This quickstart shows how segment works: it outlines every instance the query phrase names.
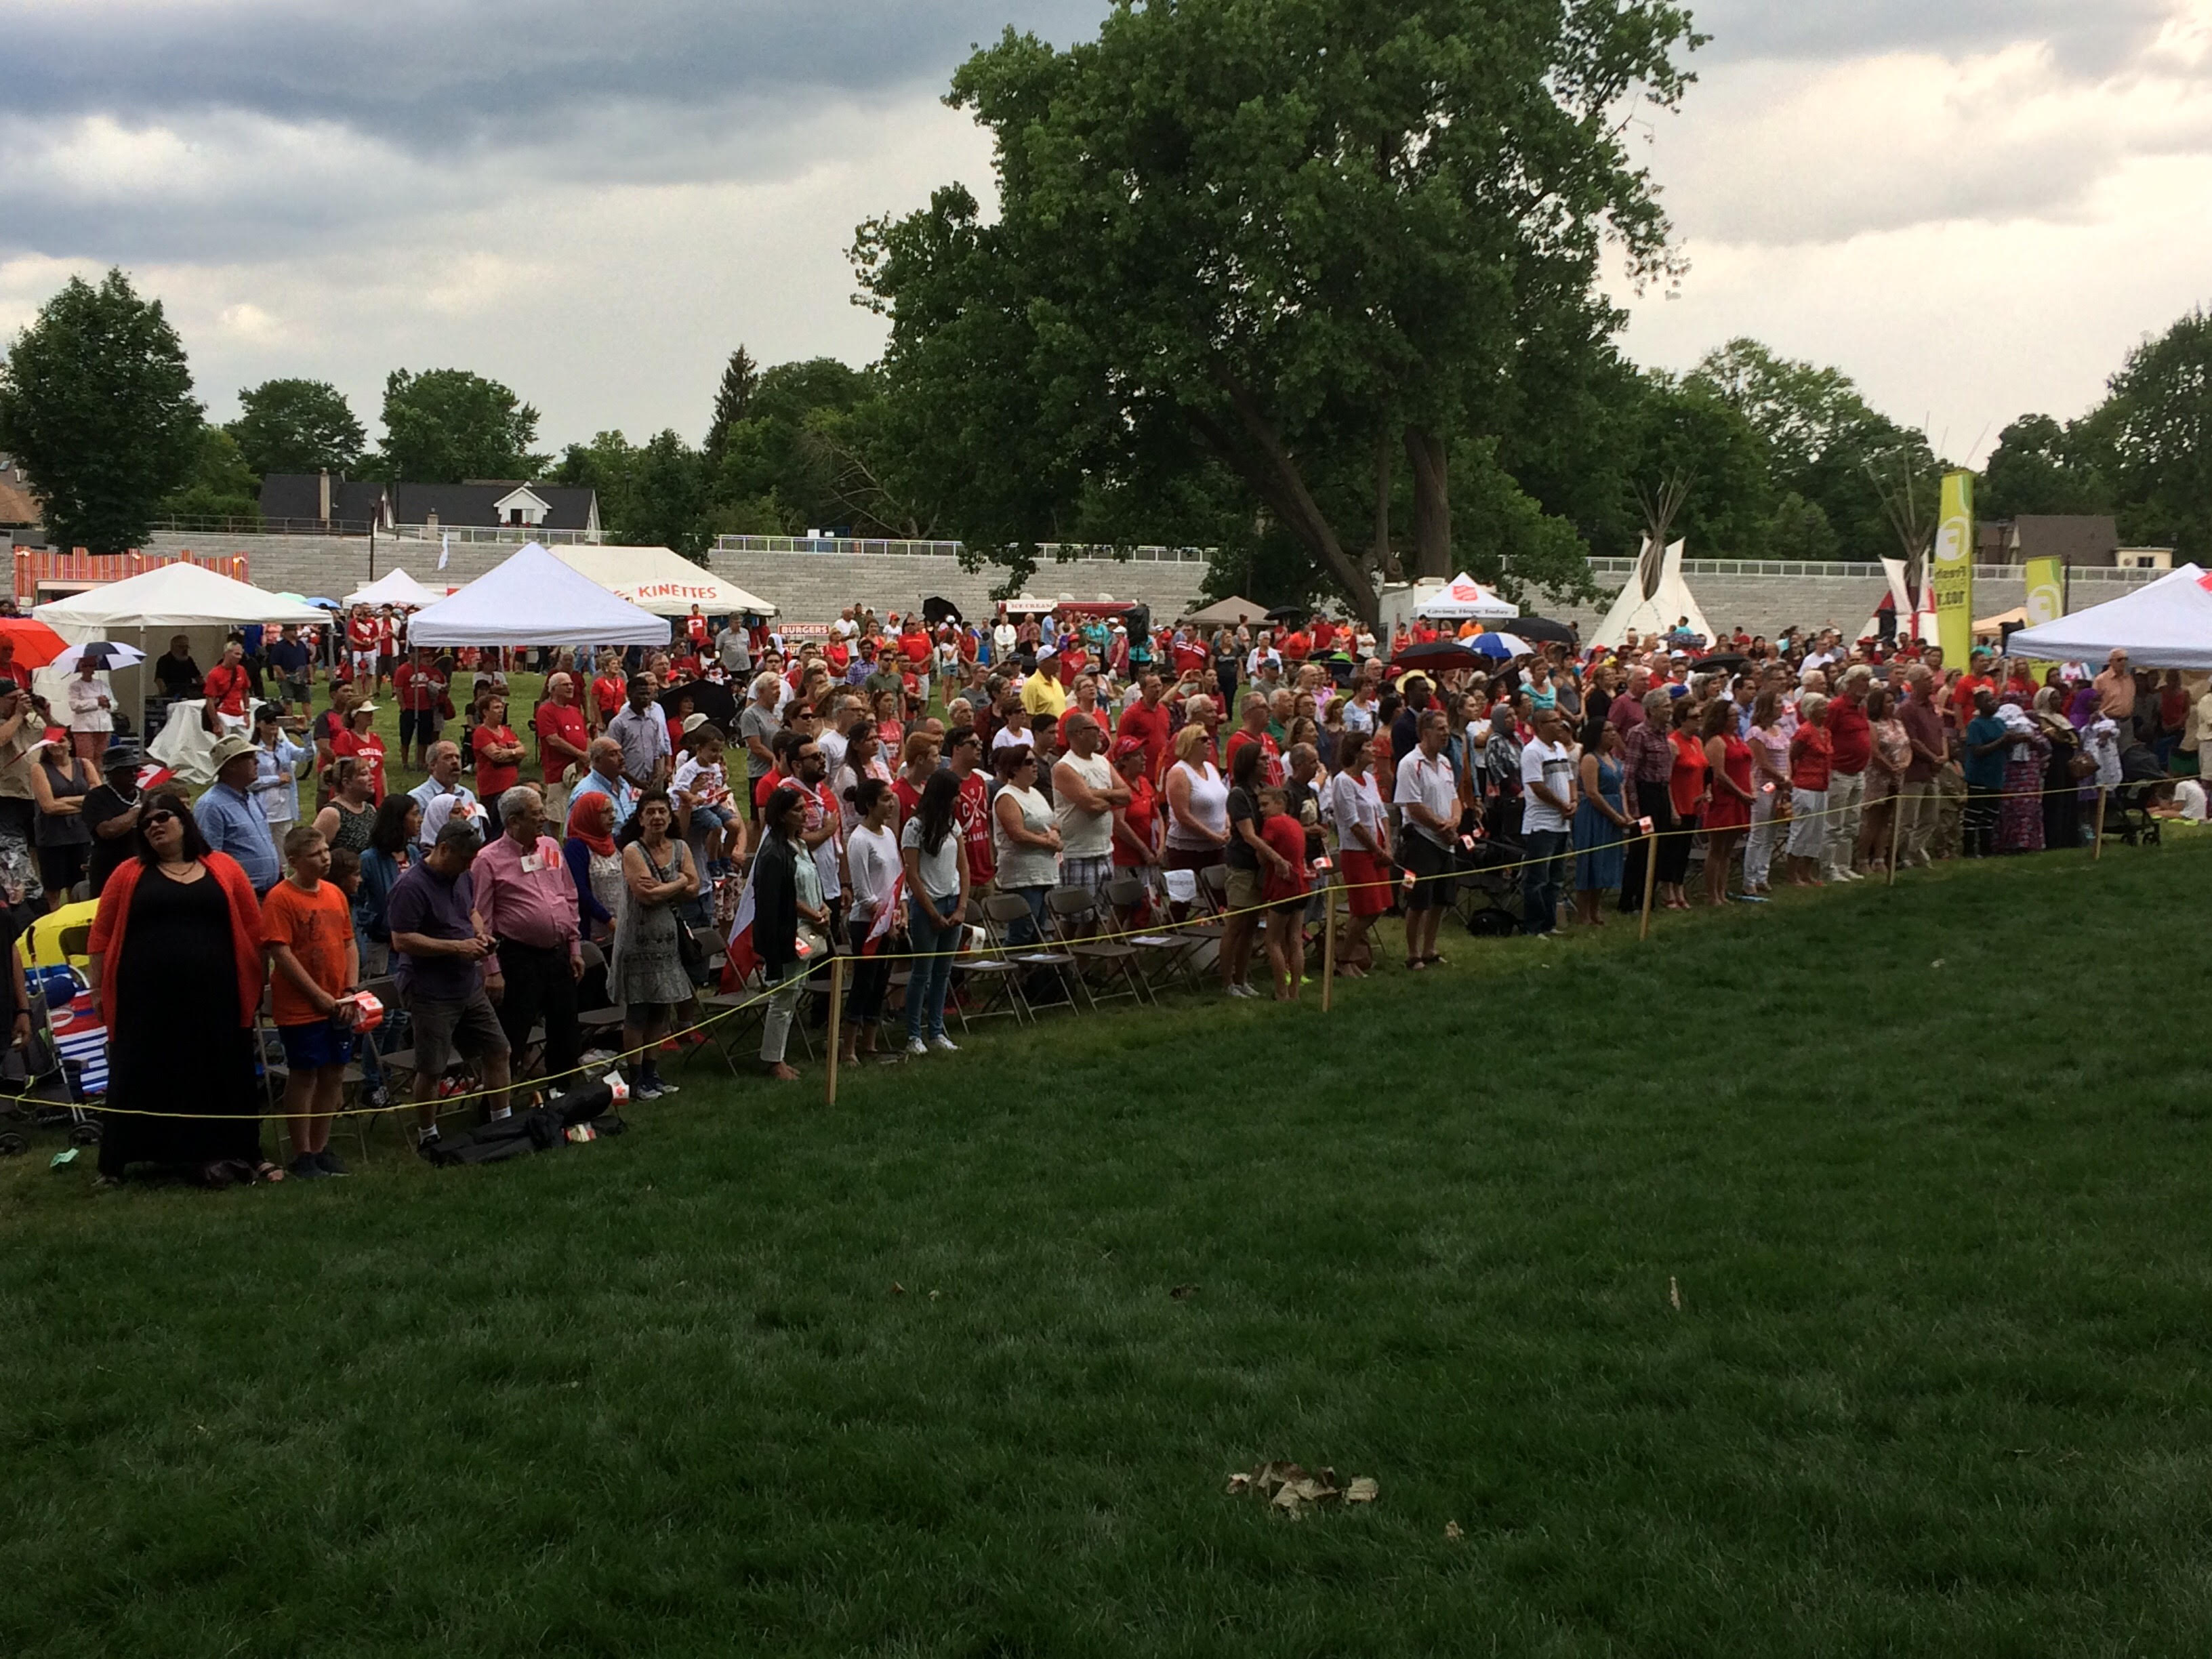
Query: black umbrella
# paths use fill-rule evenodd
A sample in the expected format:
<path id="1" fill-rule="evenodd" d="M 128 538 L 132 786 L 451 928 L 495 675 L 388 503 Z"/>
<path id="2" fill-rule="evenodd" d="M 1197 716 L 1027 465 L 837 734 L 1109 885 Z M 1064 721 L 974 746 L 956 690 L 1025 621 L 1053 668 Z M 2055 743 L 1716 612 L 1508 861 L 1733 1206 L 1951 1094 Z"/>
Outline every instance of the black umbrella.
<path id="1" fill-rule="evenodd" d="M 1539 617 L 1523 616 L 1501 625 L 1504 630 L 1534 643 L 1559 643 L 1572 646 L 1579 644 L 1577 631 L 1570 625 Z"/>
<path id="2" fill-rule="evenodd" d="M 1456 642 L 1441 641 L 1413 646 L 1397 655 L 1389 665 L 1393 672 L 1419 669 L 1437 672 L 1462 669 L 1486 669 L 1492 666 L 1492 659 Z"/>
<path id="3" fill-rule="evenodd" d="M 702 680 L 672 685 L 659 693 L 658 702 L 665 713 L 672 718 L 683 699 L 690 699 L 693 713 L 706 714 L 727 736 L 735 732 L 738 711 L 737 702 L 728 685 Z"/>
<path id="4" fill-rule="evenodd" d="M 1733 653 L 1723 653 L 1710 655 L 1692 661 L 1689 665 L 1692 672 L 1732 672 L 1741 669 L 1749 659 L 1746 654 Z"/>
<path id="5" fill-rule="evenodd" d="M 958 607 L 952 602 L 941 597 L 932 596 L 924 600 L 921 608 L 925 618 L 933 627 L 947 623 L 963 623 L 964 618 Z"/>
<path id="6" fill-rule="evenodd" d="M 1312 609 L 1310 605 L 1285 605 L 1271 608 L 1263 614 L 1268 620 L 1286 624 L 1296 624 L 1306 621 L 1312 614 Z"/>

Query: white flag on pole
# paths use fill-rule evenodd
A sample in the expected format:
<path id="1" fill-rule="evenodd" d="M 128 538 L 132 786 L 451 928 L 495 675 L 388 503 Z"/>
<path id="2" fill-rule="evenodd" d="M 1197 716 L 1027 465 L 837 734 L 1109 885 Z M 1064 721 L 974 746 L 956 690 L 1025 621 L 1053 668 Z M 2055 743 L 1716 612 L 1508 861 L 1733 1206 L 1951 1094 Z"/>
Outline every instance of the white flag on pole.
<path id="1" fill-rule="evenodd" d="M 450 556 L 450 531 L 441 532 L 441 551 L 436 568 L 441 570 L 447 568 Z"/>

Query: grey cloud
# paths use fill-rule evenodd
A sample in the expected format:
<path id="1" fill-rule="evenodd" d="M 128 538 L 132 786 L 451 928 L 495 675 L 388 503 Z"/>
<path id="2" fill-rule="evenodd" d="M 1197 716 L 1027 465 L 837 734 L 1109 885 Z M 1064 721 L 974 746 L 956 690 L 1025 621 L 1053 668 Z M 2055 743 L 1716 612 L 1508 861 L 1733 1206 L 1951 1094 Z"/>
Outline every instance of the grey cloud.
<path id="1" fill-rule="evenodd" d="M 1004 0 L 483 0 L 401 6 L 288 0 L 173 5 L 143 0 L 85 4 L 58 0 L 0 0 L 0 41 L 5 44 L 14 107 L 47 118 L 106 111 L 141 119 L 220 109 L 246 110 L 288 122 L 335 121 L 405 148 L 429 149 L 484 140 L 527 143 L 532 131 L 565 114 L 622 102 L 710 109 L 744 97 L 822 88 L 864 93 L 929 74 L 941 79 L 974 40 L 993 37 L 1010 15 Z M 1011 20 L 1058 37 L 1096 22 L 1097 0 L 1029 0 Z"/>
<path id="2" fill-rule="evenodd" d="M 1910 51 L 1990 51 L 2021 40 L 2050 41 L 2058 69 L 2071 76 L 2096 80 L 2128 67 L 2154 41 L 2163 24 L 2182 9 L 2179 0 L 1690 0 L 1697 27 L 1713 38 L 1698 59 L 1717 62 L 1762 58 L 1830 60 Z"/>

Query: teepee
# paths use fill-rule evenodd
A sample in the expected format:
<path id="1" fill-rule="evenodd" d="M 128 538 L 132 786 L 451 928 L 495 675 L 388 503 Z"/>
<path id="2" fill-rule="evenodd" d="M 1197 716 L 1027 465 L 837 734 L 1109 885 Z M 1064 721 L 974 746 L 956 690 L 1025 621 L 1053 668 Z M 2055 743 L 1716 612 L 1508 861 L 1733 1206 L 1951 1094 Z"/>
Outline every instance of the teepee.
<path id="1" fill-rule="evenodd" d="M 1936 616 L 1923 589 L 1917 604 L 1911 590 L 1911 577 L 1905 560 L 1884 557 L 1881 562 L 1888 582 L 1892 604 L 1896 618 L 1896 635 L 1900 643 L 1917 639 L 1931 642 L 1936 639 Z M 1876 637 L 1880 631 L 1880 607 L 1856 635 L 1850 636 L 1852 641 Z"/>
<path id="2" fill-rule="evenodd" d="M 1642 636 L 1664 633 L 1686 617 L 1689 627 L 1710 643 L 1717 637 L 1680 573 L 1686 543 L 1679 540 L 1662 549 L 1647 536 L 1635 567 L 1600 626 L 1590 637 L 1594 645 L 1617 647 L 1632 630 Z"/>

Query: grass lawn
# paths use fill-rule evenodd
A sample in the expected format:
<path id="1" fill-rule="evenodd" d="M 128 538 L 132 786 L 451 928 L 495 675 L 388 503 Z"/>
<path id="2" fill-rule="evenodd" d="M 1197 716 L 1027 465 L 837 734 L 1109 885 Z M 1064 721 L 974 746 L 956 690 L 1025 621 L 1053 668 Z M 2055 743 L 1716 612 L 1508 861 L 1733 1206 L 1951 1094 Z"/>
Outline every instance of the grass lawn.
<path id="1" fill-rule="evenodd" d="M 1543 946 L 1448 935 L 1449 969 L 1349 988 L 1333 1014 L 1209 1002 L 978 1035 L 965 1053 L 853 1077 L 841 1101 L 693 1073 L 622 1139 L 492 1170 L 432 1171 L 386 1131 L 356 1179 L 226 1194 L 90 1190 L 36 1155 L 1 1170 L 0 1651 L 12 1656 L 450 1654 L 2188 1654 L 2210 1640 L 2212 1184 L 2203 958 L 2181 920 L 2212 901 L 2212 842 L 2168 845 L 1966 867 L 1679 920 Z M 1378 1479 L 1380 1503 L 1291 1522 L 1223 1490 L 1227 1474 L 1269 1456 Z"/>

